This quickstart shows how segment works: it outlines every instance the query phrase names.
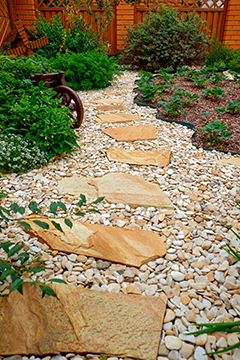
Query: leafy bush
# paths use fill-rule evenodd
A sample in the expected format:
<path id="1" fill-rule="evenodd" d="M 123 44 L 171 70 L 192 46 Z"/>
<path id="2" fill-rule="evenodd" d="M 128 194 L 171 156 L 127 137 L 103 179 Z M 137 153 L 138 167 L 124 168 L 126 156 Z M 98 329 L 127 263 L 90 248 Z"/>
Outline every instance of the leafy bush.
<path id="1" fill-rule="evenodd" d="M 200 132 L 202 135 L 206 137 L 209 143 L 209 145 L 214 145 L 221 140 L 232 136 L 232 132 L 228 131 L 228 126 L 221 123 L 219 119 L 216 119 L 215 122 L 208 123 L 205 127 L 202 127 L 199 129 L 204 131 L 204 133 Z"/>
<path id="2" fill-rule="evenodd" d="M 28 78 L 32 75 L 38 73 L 42 73 L 40 74 L 55 72 L 49 60 L 46 58 L 39 56 L 30 55 L 27 59 L 24 55 L 19 57 L 11 56 L 10 57 L 2 55 L 0 58 L 0 65 L 1 81 L 3 81 L 3 76 L 7 76 L 4 72 L 8 73 L 10 76 L 6 84 L 7 86 L 8 81 L 23 80 Z"/>
<path id="3" fill-rule="evenodd" d="M 85 53 L 77 53 L 77 54 L 70 52 L 63 55 L 58 54 L 56 59 L 53 59 L 53 67 L 57 68 L 59 72 L 60 71 L 66 71 L 66 80 L 68 85 L 75 90 L 96 89 L 103 88 L 110 85 L 110 81 L 114 79 L 114 74 L 119 74 L 119 70 L 114 58 L 109 57 L 107 54 L 103 53 L 102 54 L 96 51 L 93 51 Z"/>
<path id="4" fill-rule="evenodd" d="M 125 47 L 119 59 L 125 64 L 131 64 L 145 70 L 151 71 L 155 71 L 163 67 L 172 67 L 176 70 L 177 66 L 201 64 L 204 61 L 210 41 L 208 36 L 208 32 L 205 26 L 205 22 L 192 12 L 187 13 L 182 20 L 179 12 L 172 8 L 161 6 L 156 13 L 150 11 L 146 16 L 143 22 L 128 28 L 128 32 L 125 41 Z"/>
<path id="5" fill-rule="evenodd" d="M 8 173 L 13 172 L 19 173 L 28 171 L 30 169 L 39 167 L 45 165 L 48 161 L 48 155 L 42 151 L 41 151 L 40 147 L 36 146 L 33 142 L 25 140 L 21 135 L 8 134 L 10 135 L 0 135 L 0 171 Z"/>
<path id="6" fill-rule="evenodd" d="M 59 52 L 64 40 L 65 31 L 62 20 L 60 13 L 52 17 L 50 23 L 41 15 L 38 10 L 38 17 L 33 23 L 34 29 L 30 30 L 35 37 L 39 38 L 43 37 L 47 35 L 49 40 L 49 45 L 34 50 L 35 53 L 46 57 L 55 57 L 58 52 Z"/>
<path id="7" fill-rule="evenodd" d="M 70 123 L 70 119 L 68 115 L 69 109 L 60 105 L 60 100 L 53 97 L 57 94 L 51 89 L 44 88 L 44 83 L 40 81 L 39 86 L 34 86 L 29 79 L 20 81 L 16 80 L 18 86 L 13 86 L 14 81 L 13 78 L 9 86 L 5 79 L 11 78 L 10 74 L 2 73 L 0 76 L 0 104 L 1 131 L 8 135 L 13 133 L 22 135 L 25 140 L 35 142 L 36 146 L 40 147 L 43 152 L 48 154 L 49 158 L 55 155 L 60 155 L 64 152 L 71 153 L 72 148 L 77 145 L 76 140 L 77 136 L 71 127 Z"/>

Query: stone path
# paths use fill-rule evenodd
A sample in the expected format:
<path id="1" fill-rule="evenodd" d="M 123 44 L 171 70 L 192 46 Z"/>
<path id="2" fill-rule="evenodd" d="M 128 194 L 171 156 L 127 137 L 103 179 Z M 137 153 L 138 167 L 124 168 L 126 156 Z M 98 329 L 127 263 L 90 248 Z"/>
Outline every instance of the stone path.
<path id="1" fill-rule="evenodd" d="M 185 336 L 184 332 L 196 330 L 194 324 L 203 322 L 240 320 L 239 265 L 220 247 L 228 240 L 239 252 L 239 243 L 234 235 L 221 224 L 225 222 L 240 233 L 240 211 L 232 200 L 240 201 L 240 167 L 226 163 L 219 163 L 218 160 L 230 158 L 228 154 L 199 150 L 192 146 L 190 140 L 193 131 L 181 125 L 166 123 L 155 119 L 156 110 L 133 104 L 134 95 L 132 91 L 137 72 L 125 72 L 112 87 L 104 90 L 80 93 L 86 111 L 83 126 L 79 131 L 83 135 L 79 142 L 81 149 L 40 170 L 35 170 L 23 175 L 11 175 L 1 182 L 2 189 L 8 191 L 9 196 L 1 202 L 9 204 L 18 200 L 19 205 L 25 206 L 31 201 L 37 201 L 42 211 L 46 211 L 51 201 L 60 200 L 70 206 L 78 201 L 79 195 L 69 195 L 57 185 L 59 181 L 71 176 L 92 177 L 96 179 L 110 173 L 118 173 L 138 176 L 153 184 L 158 184 L 174 205 L 174 210 L 160 209 L 155 207 L 133 206 L 129 204 L 102 202 L 98 207 L 102 213 L 85 216 L 80 220 L 85 223 L 109 225 L 116 227 L 154 231 L 165 243 L 167 250 L 166 256 L 149 262 L 139 268 L 100 260 L 87 256 L 54 251 L 39 242 L 37 238 L 32 238 L 14 223 L 0 235 L 3 240 L 11 239 L 18 243 L 23 243 L 25 249 L 37 253 L 42 253 L 47 262 L 47 271 L 37 274 L 37 278 L 55 276 L 63 279 L 74 286 L 112 293 L 137 294 L 158 298 L 162 292 L 168 296 L 167 310 L 164 320 L 161 342 L 158 353 L 158 360 L 221 360 L 240 360 L 240 350 L 236 349 L 231 353 L 208 358 L 205 353 L 237 342 L 237 334 L 224 335 L 220 334 L 195 336 Z M 172 152 L 171 162 L 165 167 L 127 164 L 108 160 L 106 153 L 110 147 L 126 150 L 142 151 L 167 150 Z M 132 142 L 118 142 L 102 132 L 104 128 L 151 125 L 159 129 L 155 140 L 144 140 Z M 105 97 L 114 99 L 119 105 L 118 98 L 122 99 L 127 113 L 142 118 L 126 123 L 96 123 L 96 116 L 120 110 L 102 110 L 98 108 L 100 100 L 97 104 L 90 102 Z M 100 359 L 92 354 L 80 355 L 73 353 L 52 356 L 52 360 L 81 359 Z M 1 293 L 7 295 L 9 290 L 0 284 Z M 34 360 L 34 356 L 25 357 L 22 360 Z M 116 356 L 107 359 L 117 360 Z M 44 359 L 51 360 L 51 356 Z"/>

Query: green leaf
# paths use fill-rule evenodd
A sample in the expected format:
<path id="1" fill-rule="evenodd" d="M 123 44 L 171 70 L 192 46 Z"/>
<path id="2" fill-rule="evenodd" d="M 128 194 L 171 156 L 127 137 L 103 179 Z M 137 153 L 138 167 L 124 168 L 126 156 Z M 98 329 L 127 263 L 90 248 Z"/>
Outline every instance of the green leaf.
<path id="1" fill-rule="evenodd" d="M 102 202 L 104 199 L 104 197 L 100 197 L 94 201 L 93 204 L 96 204 Z"/>
<path id="2" fill-rule="evenodd" d="M 9 248 L 10 247 L 15 243 L 8 241 L 7 242 L 1 243 L 0 244 L 0 248 L 3 248 L 5 252 L 7 252 L 8 254 Z"/>
<path id="3" fill-rule="evenodd" d="M 16 290 L 17 290 L 22 294 L 23 294 L 22 287 L 23 279 L 22 279 L 18 277 L 13 281 L 13 283 L 11 285 L 10 289 L 10 293 Z"/>
<path id="4" fill-rule="evenodd" d="M 46 295 L 48 295 L 56 297 L 56 295 L 54 291 L 49 287 L 46 285 L 39 285 L 39 286 L 42 291 L 42 298 Z"/>
<path id="5" fill-rule="evenodd" d="M 8 253 L 8 257 L 10 257 L 15 254 L 19 252 L 23 247 L 23 245 L 16 245 L 14 246 L 10 249 Z"/>
<path id="6" fill-rule="evenodd" d="M 7 269 L 3 271 L 1 277 L 0 276 L 0 281 L 4 282 L 3 281 L 7 278 L 6 277 L 14 273 L 14 269 Z"/>
<path id="7" fill-rule="evenodd" d="M 45 222 L 44 222 L 37 220 L 33 220 L 34 223 L 40 227 L 44 229 L 49 229 L 49 224 L 48 224 Z"/>
<path id="8" fill-rule="evenodd" d="M 57 201 L 57 205 L 64 211 L 66 212 L 66 208 L 65 204 L 59 201 Z"/>
<path id="9" fill-rule="evenodd" d="M 68 283 L 61 279 L 49 279 L 51 280 L 47 280 L 51 282 L 62 283 L 66 284 Z"/>
<path id="10" fill-rule="evenodd" d="M 27 229 L 31 230 L 32 229 L 30 225 L 31 224 L 27 224 L 29 223 L 22 221 L 20 221 L 17 223 L 23 226 Z"/>
<path id="11" fill-rule="evenodd" d="M 7 197 L 9 195 L 7 193 L 1 192 L 0 195 L 0 199 L 3 198 Z"/>
<path id="12" fill-rule="evenodd" d="M 90 212 L 92 212 L 100 214 L 100 211 L 99 211 L 95 209 L 92 208 L 87 210 Z"/>
<path id="13" fill-rule="evenodd" d="M 78 211 L 78 212 L 75 213 L 75 215 L 77 215 L 84 216 L 86 213 Z"/>
<path id="14" fill-rule="evenodd" d="M 30 273 L 34 273 L 34 274 L 42 271 L 46 269 L 43 267 L 39 268 L 41 267 L 37 267 L 35 268 L 34 268 L 26 270 L 26 272 Z"/>
<path id="15" fill-rule="evenodd" d="M 52 220 L 51 222 L 57 230 L 58 230 L 64 233 L 60 224 Z"/>
<path id="16" fill-rule="evenodd" d="M 86 203 L 86 199 L 85 195 L 81 194 L 80 193 L 80 197 L 84 204 Z"/>
<path id="17" fill-rule="evenodd" d="M 36 214 L 37 210 L 37 203 L 35 202 L 30 202 L 30 205 L 29 203 L 28 207 L 34 214 Z"/>
<path id="18" fill-rule="evenodd" d="M 84 202 L 82 201 L 84 200 L 80 200 L 77 205 L 81 208 Z"/>
<path id="19" fill-rule="evenodd" d="M 53 202 L 50 206 L 50 212 L 51 212 L 56 215 L 57 211 L 57 208 L 58 206 L 56 202 Z"/>
<path id="20" fill-rule="evenodd" d="M 20 260 L 21 264 L 23 264 L 29 259 L 30 255 L 30 253 L 22 252 L 18 255 L 18 259 Z"/>
<path id="21" fill-rule="evenodd" d="M 64 222 L 68 227 L 72 228 L 73 224 L 72 223 L 69 219 L 65 219 Z"/>
<path id="22" fill-rule="evenodd" d="M 10 209 L 15 213 L 19 212 L 18 211 L 18 207 L 19 208 L 18 204 L 15 203 L 10 205 Z"/>

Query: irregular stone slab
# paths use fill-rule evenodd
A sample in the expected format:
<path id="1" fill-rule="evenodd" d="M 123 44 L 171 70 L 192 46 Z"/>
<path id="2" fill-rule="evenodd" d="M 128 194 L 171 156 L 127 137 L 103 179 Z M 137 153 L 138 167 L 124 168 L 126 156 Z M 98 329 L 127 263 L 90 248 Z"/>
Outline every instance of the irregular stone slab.
<path id="1" fill-rule="evenodd" d="M 114 128 L 106 129 L 101 130 L 107 135 L 113 138 L 118 141 L 131 141 L 144 140 L 146 139 L 151 140 L 156 139 L 156 138 L 158 131 L 154 126 L 150 125 L 146 125 L 142 126 L 131 126 Z"/>
<path id="2" fill-rule="evenodd" d="M 225 159 L 217 160 L 216 163 L 227 164 L 231 165 L 240 166 L 240 158 L 228 158 L 230 159 Z"/>
<path id="3" fill-rule="evenodd" d="M 98 193 L 96 188 L 92 185 L 89 184 L 89 180 L 90 181 L 95 178 L 91 177 L 80 177 L 75 176 L 71 177 L 63 178 L 63 179 L 59 181 L 58 186 L 63 189 L 68 193 L 71 195 L 78 195 L 83 194 L 87 197 L 88 201 L 90 199 L 95 199 L 98 197 Z"/>
<path id="4" fill-rule="evenodd" d="M 107 114 L 97 115 L 96 120 L 97 122 L 104 123 L 112 123 L 127 122 L 132 121 L 141 120 L 141 117 L 135 115 L 124 113 L 115 113 L 113 114 Z"/>
<path id="5" fill-rule="evenodd" d="M 165 296 L 156 297 L 135 295 L 115 294 L 95 291 L 62 284 L 50 285 L 58 297 L 46 296 L 41 299 L 41 292 L 37 284 L 31 287 L 26 282 L 23 286 L 23 295 L 16 291 L 7 296 L 0 297 L 0 326 L 1 332 L 0 355 L 7 356 L 18 354 L 30 356 L 41 356 L 49 354 L 70 353 L 85 353 L 104 354 L 119 357 L 128 357 L 146 360 L 153 360 L 157 358 L 163 320 L 167 301 Z"/>
<path id="6" fill-rule="evenodd" d="M 125 99 L 117 98 L 101 98 L 103 99 L 98 99 L 91 101 L 92 103 L 103 104 L 123 104 L 124 100 Z"/>
<path id="7" fill-rule="evenodd" d="M 116 173 L 110 173 L 90 181 L 91 184 L 95 185 L 98 189 L 98 193 L 105 197 L 107 201 L 115 203 L 122 203 L 130 205 L 141 206 L 154 206 L 158 208 L 167 208 L 172 209 L 174 207 L 170 200 L 164 193 L 160 188 L 159 185 L 151 183 L 146 181 L 140 177 L 128 174 Z"/>
<path id="8" fill-rule="evenodd" d="M 156 233 L 149 231 L 128 229 L 101 225 L 84 223 L 77 221 L 72 221 L 73 225 L 71 229 L 64 223 L 64 219 L 54 219 L 54 221 L 60 224 L 64 233 L 57 230 L 52 224 L 50 220 L 37 218 L 49 224 L 49 230 L 42 229 L 31 220 L 26 221 L 30 224 L 32 230 L 25 229 L 31 236 L 36 237 L 43 243 L 45 243 L 53 250 L 55 250 L 89 256 L 123 264 L 140 267 L 143 264 L 165 255 L 166 251 L 164 243 Z"/>
<path id="9" fill-rule="evenodd" d="M 109 160 L 126 163 L 128 164 L 147 165 L 153 165 L 161 167 L 163 167 L 167 166 L 170 162 L 172 152 L 168 150 L 141 151 L 131 150 L 127 150 L 115 148 L 112 147 L 107 150 L 107 156 Z"/>
<path id="10" fill-rule="evenodd" d="M 120 110 L 124 110 L 126 109 L 125 106 L 121 105 L 100 105 L 96 107 L 96 110 L 103 111 L 107 111 Z"/>

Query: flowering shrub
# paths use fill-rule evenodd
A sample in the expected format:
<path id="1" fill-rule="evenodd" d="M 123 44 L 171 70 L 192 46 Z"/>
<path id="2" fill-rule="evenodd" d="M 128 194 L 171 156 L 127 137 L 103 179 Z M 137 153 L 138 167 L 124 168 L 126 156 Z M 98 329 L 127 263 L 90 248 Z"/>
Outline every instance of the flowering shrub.
<path id="1" fill-rule="evenodd" d="M 48 158 L 47 154 L 42 151 L 35 143 L 24 139 L 21 135 L 9 134 L 11 135 L 0 135 L 0 172 L 24 172 L 30 169 L 39 167 L 44 165 L 48 162 Z"/>

